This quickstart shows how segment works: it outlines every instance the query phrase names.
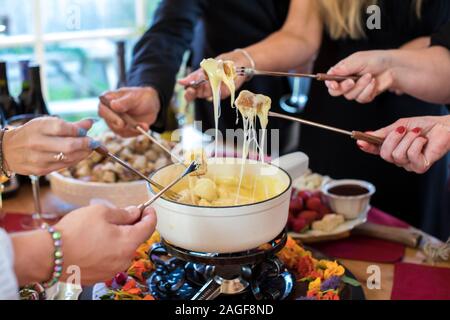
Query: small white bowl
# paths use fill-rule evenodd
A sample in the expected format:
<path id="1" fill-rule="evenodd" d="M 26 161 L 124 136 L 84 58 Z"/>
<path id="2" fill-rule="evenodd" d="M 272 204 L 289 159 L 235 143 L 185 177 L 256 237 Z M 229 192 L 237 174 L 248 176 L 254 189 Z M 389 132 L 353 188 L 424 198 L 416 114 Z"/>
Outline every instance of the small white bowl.
<path id="1" fill-rule="evenodd" d="M 351 220 L 356 219 L 367 212 L 370 207 L 370 200 L 376 189 L 374 185 L 368 182 L 359 180 L 349 180 L 336 180 L 329 182 L 322 187 L 322 192 L 326 200 L 333 211 L 344 216 L 346 220 Z M 342 196 L 330 193 L 329 190 L 336 187 L 345 185 L 354 185 L 362 187 L 369 191 L 365 194 L 354 196 Z"/>

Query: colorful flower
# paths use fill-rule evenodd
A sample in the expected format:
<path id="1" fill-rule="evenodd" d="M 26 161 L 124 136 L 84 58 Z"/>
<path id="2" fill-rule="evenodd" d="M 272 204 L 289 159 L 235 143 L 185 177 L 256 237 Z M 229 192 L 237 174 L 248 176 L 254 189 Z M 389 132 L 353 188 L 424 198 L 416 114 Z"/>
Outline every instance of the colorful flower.
<path id="1" fill-rule="evenodd" d="M 310 256 L 306 255 L 299 259 L 297 267 L 297 271 L 299 274 L 300 278 L 305 278 L 310 276 L 310 275 L 314 270 L 314 262 Z"/>
<path id="2" fill-rule="evenodd" d="M 321 278 L 316 278 L 315 280 L 309 283 L 308 290 L 310 291 L 315 290 L 319 291 L 321 287 Z"/>
<path id="3" fill-rule="evenodd" d="M 337 276 L 340 277 L 345 274 L 345 269 L 335 261 L 320 260 L 318 264 L 318 267 L 324 270 L 324 279 L 328 279 L 333 276 Z"/>
<path id="4" fill-rule="evenodd" d="M 336 290 L 339 286 L 341 282 L 341 278 L 337 276 L 333 276 L 325 280 L 321 285 L 321 291 Z"/>

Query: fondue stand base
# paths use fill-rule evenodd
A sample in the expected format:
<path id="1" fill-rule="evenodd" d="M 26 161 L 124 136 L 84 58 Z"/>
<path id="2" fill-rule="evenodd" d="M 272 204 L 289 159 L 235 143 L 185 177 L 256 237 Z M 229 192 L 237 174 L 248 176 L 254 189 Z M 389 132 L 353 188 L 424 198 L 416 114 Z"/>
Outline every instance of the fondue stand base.
<path id="1" fill-rule="evenodd" d="M 147 281 L 152 295 L 159 300 L 187 300 L 240 299 L 244 298 L 254 300 L 285 300 L 290 296 L 294 288 L 295 278 L 275 255 L 285 246 L 288 235 L 284 232 L 275 239 L 261 248 L 239 253 L 227 254 L 203 253 L 194 252 L 176 247 L 163 240 L 162 242 L 153 246 L 149 254 L 151 260 L 157 269 Z"/>

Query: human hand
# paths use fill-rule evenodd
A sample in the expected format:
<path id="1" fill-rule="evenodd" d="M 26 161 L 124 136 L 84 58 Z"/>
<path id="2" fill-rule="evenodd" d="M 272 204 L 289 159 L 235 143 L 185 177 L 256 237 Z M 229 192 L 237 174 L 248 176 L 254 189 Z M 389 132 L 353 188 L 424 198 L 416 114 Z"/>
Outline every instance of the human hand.
<path id="1" fill-rule="evenodd" d="M 24 175 L 34 175 L 41 176 L 75 164 L 89 156 L 92 152 L 92 148 L 95 147 L 95 142 L 86 136 L 88 131 L 93 125 L 93 120 L 85 120 L 75 123 L 69 123 L 57 118 L 51 117 L 41 117 L 33 120 L 22 126 L 6 131 L 4 136 L 3 147 L 4 164 L 8 170 Z M 64 155 L 64 159 L 60 160 L 56 157 L 62 152 Z"/>
<path id="2" fill-rule="evenodd" d="M 154 232 L 156 224 L 156 216 L 153 208 L 147 208 L 140 218 L 140 210 L 135 207 L 124 209 L 117 209 L 102 205 L 93 205 L 73 212 L 62 219 L 54 228 L 62 233 L 64 257 L 64 268 L 71 266 L 78 266 L 81 271 L 81 284 L 90 285 L 100 281 L 104 281 L 127 269 L 132 261 L 136 249 L 149 238 Z"/>
<path id="3" fill-rule="evenodd" d="M 191 102 L 197 99 L 207 99 L 211 98 L 213 94 L 211 88 L 209 81 L 202 84 L 195 88 L 189 86 L 186 90 L 185 97 L 187 101 Z M 250 61 L 240 52 L 236 51 L 220 55 L 217 59 L 233 61 L 236 67 L 250 67 L 251 65 Z M 178 83 L 186 87 L 193 83 L 207 78 L 203 70 L 199 69 L 182 79 Z M 220 92 L 221 92 L 221 99 L 224 99 L 230 96 L 229 88 L 222 84 Z M 245 77 L 237 77 L 235 80 L 236 89 L 238 89 L 242 86 L 246 79 Z"/>
<path id="4" fill-rule="evenodd" d="M 106 92 L 105 97 L 111 101 L 111 109 L 117 113 L 126 113 L 134 119 L 144 130 L 148 131 L 150 127 L 156 120 L 161 107 L 158 91 L 151 87 L 128 87 L 114 91 Z M 130 137 L 139 135 L 140 133 L 132 128 L 127 127 L 126 122 L 113 112 L 106 106 L 100 103 L 99 108 L 99 114 L 106 122 L 111 129 L 116 133 L 124 137 Z"/>
<path id="5" fill-rule="evenodd" d="M 340 83 L 335 81 L 326 81 L 325 83 L 329 90 L 329 94 L 334 97 L 343 96 L 348 100 L 355 100 L 360 103 L 370 103 L 380 94 L 387 90 L 391 90 L 395 91 L 395 69 L 391 64 L 391 56 L 393 51 L 385 50 L 378 50 L 374 51 L 366 51 L 358 52 L 341 61 L 334 67 L 329 70 L 328 75 L 346 76 L 357 75 L 361 76 L 358 81 L 350 80 L 346 80 Z"/>
<path id="6" fill-rule="evenodd" d="M 426 172 L 433 164 L 447 154 L 450 150 L 450 116 L 440 117 L 420 117 L 400 119 L 395 123 L 387 127 L 371 133 L 373 135 L 385 138 L 385 141 L 381 147 L 369 144 L 366 142 L 358 141 L 358 146 L 364 151 L 372 154 L 379 155 L 385 160 L 407 170 L 422 174 Z"/>

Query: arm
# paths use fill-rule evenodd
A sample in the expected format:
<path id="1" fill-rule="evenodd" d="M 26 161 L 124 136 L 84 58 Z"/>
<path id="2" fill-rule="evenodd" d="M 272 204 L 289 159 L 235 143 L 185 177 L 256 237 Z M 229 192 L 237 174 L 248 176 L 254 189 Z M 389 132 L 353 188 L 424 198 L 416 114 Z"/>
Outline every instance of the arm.
<path id="1" fill-rule="evenodd" d="M 64 255 L 63 271 L 61 281 L 66 280 L 68 275 L 65 270 L 70 266 L 78 266 L 81 272 L 80 277 L 81 284 L 87 285 L 106 280 L 128 268 L 139 245 L 148 240 L 154 231 L 156 223 L 156 216 L 153 208 L 147 208 L 143 214 L 137 208 L 119 209 L 98 205 L 82 208 L 64 217 L 54 228 L 62 233 L 62 247 Z M 41 230 L 11 235 L 14 251 L 14 271 L 21 286 L 36 282 L 42 283 L 51 279 L 53 270 L 54 258 L 54 246 L 50 234 L 46 231 Z"/>
<path id="2" fill-rule="evenodd" d="M 42 283 L 51 279 L 52 273 L 52 266 L 53 262 L 52 255 L 54 249 L 50 235 L 46 231 L 40 230 L 38 231 L 30 232 L 12 235 L 11 239 L 12 241 L 15 254 L 14 270 L 20 286 L 26 285 L 32 283 Z"/>
<path id="3" fill-rule="evenodd" d="M 274 33 L 264 40 L 247 48 L 246 49 L 255 61 L 257 69 L 272 71 L 288 71 L 308 63 L 316 54 L 320 48 L 323 28 L 321 19 L 320 19 L 316 1 L 306 0 L 292 0 L 287 19 L 282 29 Z"/>
<path id="4" fill-rule="evenodd" d="M 361 79 L 356 82 L 348 80 L 341 83 L 331 82 L 326 83 L 332 96 L 339 96 L 343 95 L 349 100 L 356 100 L 361 103 L 371 102 L 375 97 L 387 90 L 405 93 L 422 100 L 434 103 L 450 103 L 450 93 L 447 86 L 450 81 L 450 51 L 440 46 L 430 47 L 431 48 L 405 50 L 407 49 L 369 51 L 356 53 L 347 58 L 331 69 L 328 73 L 336 75 L 362 75 Z"/>
<path id="5" fill-rule="evenodd" d="M 407 170 L 422 174 L 429 170 L 432 165 L 447 154 L 450 150 L 450 116 L 438 116 L 434 117 L 420 117 L 400 119 L 396 123 L 372 133 L 372 134 L 386 139 L 382 146 L 375 146 L 362 141 L 358 141 L 358 146 L 364 151 L 373 154 L 378 155 L 386 161 L 394 164 Z"/>
<path id="6" fill-rule="evenodd" d="M 153 25 L 143 36 L 134 48 L 132 65 L 128 77 L 128 86 L 142 87 L 146 86 L 155 89 L 158 94 L 162 114 L 154 126 L 161 131 L 163 124 L 165 109 L 169 104 L 171 100 L 176 79 L 176 75 L 181 64 L 183 55 L 190 47 L 193 38 L 195 26 L 204 9 L 205 4 L 205 0 L 164 0 L 161 3 L 155 15 L 155 19 Z M 158 108 L 155 113 L 160 111 Z"/>
<path id="7" fill-rule="evenodd" d="M 282 28 L 262 41 L 246 48 L 245 49 L 250 55 L 254 61 L 257 69 L 271 71 L 287 71 L 308 64 L 315 56 L 319 49 L 321 43 L 323 27 L 320 19 L 316 1 L 312 0 L 292 0 L 288 16 L 286 21 Z M 251 67 L 251 64 L 247 57 L 240 52 L 228 52 L 217 57 L 224 60 L 230 60 L 234 61 L 236 66 L 243 67 Z M 186 97 L 190 102 L 196 98 L 207 98 L 211 96 L 211 91 L 209 85 L 205 84 L 196 89 L 189 88 L 186 93 Z M 202 70 L 198 70 L 179 82 L 183 85 L 187 85 L 192 82 L 204 77 Z M 242 85 L 244 81 L 243 77 L 239 77 L 236 81 L 236 87 L 238 88 Z M 229 94 L 225 87 L 221 94 L 223 98 Z"/>

